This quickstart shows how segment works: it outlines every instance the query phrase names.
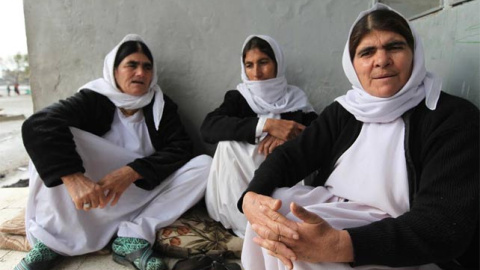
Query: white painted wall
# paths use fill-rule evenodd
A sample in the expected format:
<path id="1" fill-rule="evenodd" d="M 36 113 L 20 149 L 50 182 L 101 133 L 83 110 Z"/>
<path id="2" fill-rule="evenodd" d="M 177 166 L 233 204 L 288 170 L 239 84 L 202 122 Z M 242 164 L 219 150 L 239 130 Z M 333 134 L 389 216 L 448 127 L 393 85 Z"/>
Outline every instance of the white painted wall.
<path id="1" fill-rule="evenodd" d="M 372 5 L 372 0 L 207 0 L 61 0 L 24 0 L 28 47 L 31 70 L 31 85 L 36 110 L 72 94 L 84 83 L 101 76 L 104 56 L 128 33 L 137 33 L 144 37 L 151 49 L 159 67 L 159 83 L 164 92 L 176 101 L 185 124 L 196 143 L 198 152 L 204 150 L 199 138 L 198 129 L 205 115 L 220 104 L 226 90 L 233 89 L 240 81 L 240 52 L 243 41 L 249 34 L 266 34 L 275 38 L 282 46 L 286 57 L 288 82 L 304 88 L 318 112 L 350 88 L 341 65 L 341 57 L 348 30 L 359 12 Z M 479 88 L 479 1 L 475 0 L 414 21 L 425 41 L 428 58 L 426 65 L 444 77 L 446 90 L 469 99 L 478 106 Z"/>

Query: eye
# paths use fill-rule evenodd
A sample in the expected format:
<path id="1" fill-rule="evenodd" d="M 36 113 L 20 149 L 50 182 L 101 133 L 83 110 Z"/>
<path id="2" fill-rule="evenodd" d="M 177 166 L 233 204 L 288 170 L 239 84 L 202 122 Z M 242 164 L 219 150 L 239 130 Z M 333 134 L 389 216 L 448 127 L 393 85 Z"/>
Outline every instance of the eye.
<path id="1" fill-rule="evenodd" d="M 248 63 L 244 63 L 245 68 L 252 68 L 253 64 L 250 62 L 246 62 Z"/>
<path id="2" fill-rule="evenodd" d="M 128 62 L 130 63 L 127 63 L 126 67 L 135 69 L 137 66 L 137 65 L 138 64 L 134 63 Z"/>
<path id="3" fill-rule="evenodd" d="M 396 46 L 392 46 L 388 48 L 388 50 L 393 51 L 403 50 L 404 48 L 404 46 L 400 45 L 394 45 Z"/>
<path id="4" fill-rule="evenodd" d="M 144 67 L 145 70 L 151 71 L 153 69 L 153 65 L 149 64 L 145 64 Z"/>
<path id="5" fill-rule="evenodd" d="M 262 59 L 262 61 L 261 59 L 259 63 L 262 65 L 267 65 L 271 62 L 270 61 L 269 59 Z"/>
<path id="6" fill-rule="evenodd" d="M 374 50 L 370 49 L 366 49 L 368 50 L 362 50 L 356 55 L 359 57 L 365 57 L 369 56 L 373 54 Z"/>
<path id="7" fill-rule="evenodd" d="M 393 42 L 384 47 L 390 51 L 400 51 L 405 49 L 406 47 L 406 43 L 404 42 Z"/>

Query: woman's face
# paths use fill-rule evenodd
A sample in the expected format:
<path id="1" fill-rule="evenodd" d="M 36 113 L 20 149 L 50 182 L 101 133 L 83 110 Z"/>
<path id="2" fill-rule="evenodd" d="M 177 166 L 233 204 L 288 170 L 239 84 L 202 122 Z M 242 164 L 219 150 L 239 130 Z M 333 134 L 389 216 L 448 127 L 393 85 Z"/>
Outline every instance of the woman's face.
<path id="1" fill-rule="evenodd" d="M 146 55 L 140 52 L 135 53 L 131 54 L 124 58 L 114 72 L 116 83 L 119 89 L 124 93 L 135 96 L 139 96 L 143 95 L 148 92 L 149 88 L 152 78 L 153 69 L 153 65 Z"/>
<path id="2" fill-rule="evenodd" d="M 410 77 L 412 71 L 413 57 L 413 53 L 403 36 L 395 32 L 374 30 L 364 36 L 356 49 L 353 61 L 354 68 L 362 86 L 366 92 L 373 96 L 385 98 L 395 95 L 406 83 Z"/>
<path id="3" fill-rule="evenodd" d="M 251 81 L 259 81 L 264 80 L 271 79 L 276 77 L 276 67 L 274 62 L 269 56 L 262 52 L 258 48 L 254 48 L 248 51 L 247 50 L 244 60 L 245 71 L 247 78 Z"/>

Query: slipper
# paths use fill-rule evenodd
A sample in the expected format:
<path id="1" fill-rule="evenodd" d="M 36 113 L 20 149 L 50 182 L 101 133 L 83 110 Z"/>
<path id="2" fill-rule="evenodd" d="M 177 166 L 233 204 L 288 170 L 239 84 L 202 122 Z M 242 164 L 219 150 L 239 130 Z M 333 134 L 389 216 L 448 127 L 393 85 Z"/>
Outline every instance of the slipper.
<path id="1" fill-rule="evenodd" d="M 223 257 L 215 256 L 202 255 L 196 256 L 191 258 L 178 261 L 174 266 L 173 270 L 241 270 L 241 268 L 238 264 L 234 263 L 225 263 Z"/>
<path id="2" fill-rule="evenodd" d="M 149 259 L 154 258 L 159 258 L 158 254 L 154 253 L 152 249 L 148 246 L 123 256 L 114 252 L 113 253 L 113 260 L 117 263 L 127 266 L 128 265 L 134 265 L 135 269 L 142 270 L 146 270 L 147 268 Z M 166 264 L 160 259 L 161 264 L 159 270 L 166 270 L 167 268 Z M 139 258 L 139 262 L 138 266 L 133 262 Z"/>
<path id="3" fill-rule="evenodd" d="M 53 269 L 56 264 L 58 263 L 59 259 L 63 257 L 52 250 L 40 241 L 37 241 L 33 247 L 28 253 L 25 258 L 24 258 L 15 266 L 14 270 L 49 270 Z"/>
<path id="4" fill-rule="evenodd" d="M 53 259 L 45 261 L 36 262 L 28 263 L 23 259 L 15 266 L 14 270 L 52 270 L 60 258 L 58 257 Z"/>

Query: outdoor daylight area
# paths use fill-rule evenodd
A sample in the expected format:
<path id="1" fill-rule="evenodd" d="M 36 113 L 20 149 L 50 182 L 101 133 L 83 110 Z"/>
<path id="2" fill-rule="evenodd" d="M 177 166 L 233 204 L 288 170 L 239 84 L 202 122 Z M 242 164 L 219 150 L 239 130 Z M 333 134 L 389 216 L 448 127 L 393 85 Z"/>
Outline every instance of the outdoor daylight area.
<path id="1" fill-rule="evenodd" d="M 0 9 L 5 13 L 0 19 L 0 32 L 2 35 L 2 43 L 0 46 L 0 154 L 2 161 L 0 165 L 0 186 L 10 185 L 18 182 L 19 178 L 24 179 L 28 164 L 28 157 L 23 147 L 20 130 L 23 120 L 32 114 L 33 108 L 30 85 L 30 70 L 28 57 L 23 9 L 23 4 L 21 0 L 16 0 L 12 1 L 0 1 Z"/>
<path id="2" fill-rule="evenodd" d="M 449 270 L 480 270 L 480 0 L 132 0 L 0 0 L 0 270 Z"/>

